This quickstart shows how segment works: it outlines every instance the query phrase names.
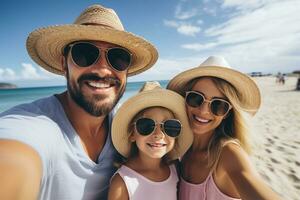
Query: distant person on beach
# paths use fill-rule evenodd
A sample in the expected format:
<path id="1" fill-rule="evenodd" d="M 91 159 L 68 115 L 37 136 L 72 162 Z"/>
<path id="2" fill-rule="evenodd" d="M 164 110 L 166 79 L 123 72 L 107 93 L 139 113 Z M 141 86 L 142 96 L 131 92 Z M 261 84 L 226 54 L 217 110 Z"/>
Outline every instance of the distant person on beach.
<path id="1" fill-rule="evenodd" d="M 279 72 L 278 73 L 276 76 L 276 83 L 283 85 L 285 84 L 285 74 L 283 74 Z"/>
<path id="2" fill-rule="evenodd" d="M 179 199 L 184 200 L 228 200 L 239 199 L 252 200 L 269 199 L 271 200 L 278 199 L 278 196 L 267 186 L 251 164 L 247 153 L 251 151 L 248 142 L 248 131 L 245 117 L 247 114 L 254 115 L 260 106 L 261 102 L 260 92 L 256 84 L 250 77 L 231 68 L 224 58 L 213 56 L 207 59 L 198 67 L 183 72 L 173 78 L 169 83 L 167 88 L 177 92 L 185 98 L 187 113 L 194 136 L 193 144 L 181 160 L 181 177 L 179 193 Z"/>
<path id="3" fill-rule="evenodd" d="M 120 108 L 113 119 L 112 128 L 112 141 L 116 149 L 125 159 L 123 164 L 112 178 L 108 200 L 129 200 L 151 200 L 177 200 L 177 185 L 179 180 L 176 167 L 173 161 L 180 157 L 185 153 L 192 143 L 193 134 L 189 126 L 188 119 L 185 110 L 184 98 L 178 94 L 170 90 L 162 89 L 158 82 L 146 82 L 139 93 L 126 101 Z"/>
<path id="4" fill-rule="evenodd" d="M 142 38 L 124 30 L 123 26 L 114 10 L 97 5 L 93 5 L 84 10 L 73 24 L 47 27 L 38 29 L 32 32 L 27 39 L 27 49 L 29 54 L 34 61 L 48 71 L 65 76 L 67 80 L 67 91 L 27 104 L 17 106 L 0 114 L 0 199 L 40 199 L 44 200 L 77 199 L 106 199 L 110 180 L 116 169 L 113 164 L 120 156 L 114 148 L 111 141 L 111 133 L 112 110 L 123 94 L 126 86 L 127 77 L 140 73 L 148 69 L 157 61 L 158 53 L 154 46 Z"/>

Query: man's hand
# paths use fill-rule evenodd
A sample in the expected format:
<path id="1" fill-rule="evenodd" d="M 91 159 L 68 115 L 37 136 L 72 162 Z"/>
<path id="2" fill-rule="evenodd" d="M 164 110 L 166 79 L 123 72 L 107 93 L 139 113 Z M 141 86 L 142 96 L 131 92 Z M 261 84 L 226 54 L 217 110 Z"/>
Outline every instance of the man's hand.
<path id="1" fill-rule="evenodd" d="M 23 143 L 13 140 L 8 140 L 0 139 L 0 199 L 13 200 L 30 200 L 37 199 L 39 194 L 40 183 L 42 175 L 42 163 L 40 158 L 38 154 L 34 149 L 27 145 Z"/>

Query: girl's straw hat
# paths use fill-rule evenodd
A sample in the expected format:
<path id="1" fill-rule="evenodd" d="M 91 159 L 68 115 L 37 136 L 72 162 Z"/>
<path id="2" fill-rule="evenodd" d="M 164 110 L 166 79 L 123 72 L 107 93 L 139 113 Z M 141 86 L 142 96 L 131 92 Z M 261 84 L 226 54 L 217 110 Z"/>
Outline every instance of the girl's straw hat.
<path id="1" fill-rule="evenodd" d="M 228 82 L 237 90 L 239 99 L 242 107 L 246 111 L 254 116 L 260 106 L 261 102 L 261 97 L 259 89 L 254 81 L 247 75 L 235 70 L 231 68 L 227 62 L 223 57 L 211 56 L 201 64 L 197 67 L 183 72 L 174 77 L 169 83 L 167 87 L 169 89 L 177 92 L 184 97 L 187 83 L 196 78 L 208 76 L 215 77 L 222 79 Z"/>
<path id="2" fill-rule="evenodd" d="M 133 117 L 141 111 L 147 108 L 159 106 L 159 107 L 163 107 L 168 109 L 174 113 L 176 119 L 180 120 L 182 125 L 182 129 L 180 134 L 177 138 L 178 147 L 172 150 L 169 154 L 171 160 L 177 159 L 183 155 L 188 149 L 192 143 L 193 138 L 193 134 L 190 128 L 185 108 L 184 98 L 178 94 L 172 91 L 161 88 L 158 82 L 147 82 L 142 91 L 141 91 L 136 95 L 132 97 L 125 102 L 121 106 L 114 117 L 112 124 L 112 141 L 115 147 L 119 153 L 125 157 L 128 157 L 131 149 L 131 143 L 129 140 L 129 131 Z"/>
<path id="3" fill-rule="evenodd" d="M 27 39 L 27 50 L 32 59 L 38 64 L 50 72 L 57 74 L 63 74 L 61 59 L 64 47 L 68 44 L 75 41 L 86 40 L 91 41 L 93 40 L 98 41 L 102 41 L 118 45 L 127 49 L 133 54 L 132 64 L 128 70 L 128 77 L 142 72 L 148 69 L 157 61 L 158 53 L 155 47 L 150 43 L 144 39 L 129 32 L 126 32 L 120 20 L 115 11 L 109 8 L 102 7 L 101 5 L 92 5 L 82 12 L 73 24 L 51 26 L 37 29 L 31 33 Z"/>

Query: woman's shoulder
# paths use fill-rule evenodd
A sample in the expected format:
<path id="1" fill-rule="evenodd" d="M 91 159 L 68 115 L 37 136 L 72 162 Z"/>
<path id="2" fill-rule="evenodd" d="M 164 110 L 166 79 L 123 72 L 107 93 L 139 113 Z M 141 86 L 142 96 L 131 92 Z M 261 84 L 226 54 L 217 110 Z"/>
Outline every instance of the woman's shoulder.
<path id="1" fill-rule="evenodd" d="M 238 141 L 232 140 L 228 141 L 224 141 L 222 146 L 223 146 L 221 151 L 218 165 L 223 169 L 228 172 L 229 171 L 233 171 L 240 170 L 244 168 L 249 164 L 249 157 L 245 150 L 242 148 Z"/>

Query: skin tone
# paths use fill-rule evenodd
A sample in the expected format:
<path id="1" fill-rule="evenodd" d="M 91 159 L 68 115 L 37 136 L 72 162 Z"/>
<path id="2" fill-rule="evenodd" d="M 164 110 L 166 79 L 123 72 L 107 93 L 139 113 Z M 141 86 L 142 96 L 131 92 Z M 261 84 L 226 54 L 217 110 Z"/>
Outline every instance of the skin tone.
<path id="1" fill-rule="evenodd" d="M 106 120 L 106 114 L 96 116 L 95 113 L 89 113 L 76 102 L 70 94 L 70 90 L 79 92 L 96 108 L 107 106 L 112 108 L 126 87 L 127 71 L 117 72 L 110 67 L 105 58 L 105 55 L 102 50 L 101 56 L 97 62 L 90 67 L 82 68 L 78 66 L 73 62 L 69 53 L 66 60 L 62 55 L 61 60 L 68 81 L 68 91 L 58 95 L 57 96 L 63 107 L 69 120 L 79 136 L 84 149 L 87 155 L 92 161 L 96 162 L 98 157 L 102 150 L 105 143 L 107 133 Z M 40 183 L 42 175 L 42 165 L 41 160 L 37 152 L 27 145 L 16 141 L 8 140 L 0 140 L 0 170 L 1 174 L 0 185 L 0 199 L 24 200 L 31 199 L 36 199 L 38 196 Z M 117 46 L 115 45 L 103 42 L 94 42 L 93 43 L 103 49 Z M 113 80 L 117 80 L 116 82 L 105 79 L 100 79 L 99 77 L 108 77 Z M 83 76 L 87 77 L 81 81 L 77 81 Z M 99 79 L 89 79 L 90 75 Z"/>
<path id="2" fill-rule="evenodd" d="M 94 104 L 95 109 L 111 105 L 114 105 L 120 94 L 123 93 L 126 85 L 127 71 L 118 72 L 112 69 L 105 59 L 105 52 L 101 50 L 101 56 L 96 63 L 89 67 L 80 67 L 75 64 L 72 59 L 70 53 L 69 53 L 67 58 L 68 66 L 65 70 L 66 76 L 68 76 L 69 84 L 69 91 L 77 90 L 81 94 L 83 95 L 87 102 Z M 76 103 L 70 94 L 70 92 L 66 92 L 58 95 L 59 100 L 61 101 L 68 118 L 75 129 L 81 140 L 82 145 L 89 156 L 95 163 L 105 143 L 107 129 L 105 121 L 106 115 L 96 116 L 89 113 L 83 108 Z M 117 45 L 115 45 L 103 42 L 92 42 L 97 46 L 103 49 L 114 47 Z M 120 82 L 120 86 L 112 82 L 100 79 L 98 80 L 93 80 L 100 77 L 103 78 L 112 78 L 117 80 Z M 88 78 L 78 81 L 82 76 L 86 76 Z"/>
<path id="3" fill-rule="evenodd" d="M 246 199 L 280 199 L 262 180 L 252 165 L 246 152 L 239 146 L 229 142 L 222 150 L 216 169 L 213 173 L 213 177 L 214 181 L 221 192 L 231 197 Z M 225 116 L 216 116 L 211 113 L 207 102 L 206 102 L 197 108 L 189 107 L 187 104 L 187 112 L 191 127 L 194 133 L 194 141 L 191 149 L 184 157 L 182 161 L 183 165 L 183 178 L 190 183 L 199 184 L 205 181 L 211 170 L 207 166 L 208 161 L 207 152 L 208 143 L 215 132 L 214 131 L 221 123 Z M 202 93 L 206 99 L 211 100 L 214 98 L 221 98 L 226 99 L 226 97 L 220 92 L 211 79 L 207 78 L 201 78 L 193 87 L 191 90 Z"/>
<path id="4" fill-rule="evenodd" d="M 138 155 L 130 159 L 125 165 L 152 181 L 159 182 L 166 180 L 170 175 L 170 171 L 169 166 L 162 162 L 162 157 L 172 150 L 175 144 L 175 139 L 163 133 L 159 125 L 158 124 L 155 130 L 152 134 L 147 136 L 143 136 L 139 134 L 135 129 L 134 132 L 130 137 L 131 142 L 136 142 L 137 146 L 139 150 Z M 111 182 L 108 200 L 129 200 L 128 194 L 125 183 L 118 173 L 112 178 Z M 174 119 L 174 116 L 169 110 L 161 108 L 150 108 L 143 113 L 141 117 L 145 117 L 150 118 L 154 120 L 158 123 L 162 122 L 168 119 Z"/>

